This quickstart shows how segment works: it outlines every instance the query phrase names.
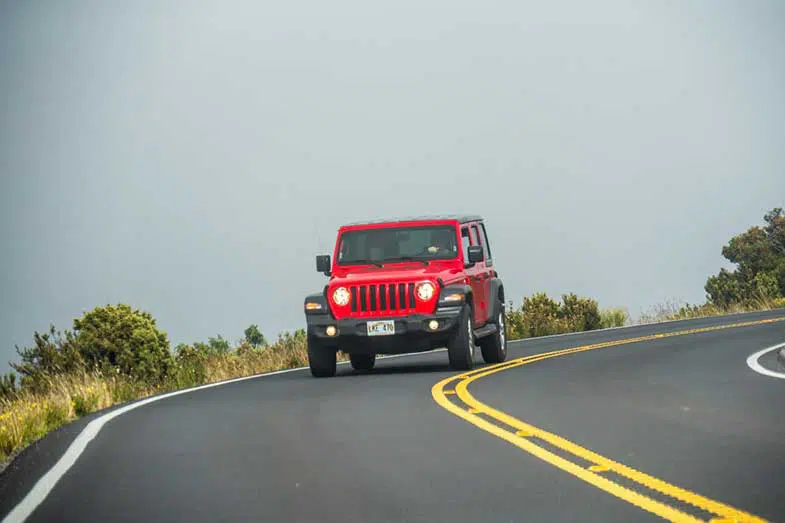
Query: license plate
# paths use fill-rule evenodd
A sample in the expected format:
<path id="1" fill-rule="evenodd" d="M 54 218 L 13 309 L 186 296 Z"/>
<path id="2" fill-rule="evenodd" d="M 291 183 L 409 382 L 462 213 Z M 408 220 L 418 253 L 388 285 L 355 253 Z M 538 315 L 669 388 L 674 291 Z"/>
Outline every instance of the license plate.
<path id="1" fill-rule="evenodd" d="M 374 336 L 395 335 L 395 325 L 394 320 L 381 320 L 379 321 L 371 321 L 367 323 L 367 336 Z"/>

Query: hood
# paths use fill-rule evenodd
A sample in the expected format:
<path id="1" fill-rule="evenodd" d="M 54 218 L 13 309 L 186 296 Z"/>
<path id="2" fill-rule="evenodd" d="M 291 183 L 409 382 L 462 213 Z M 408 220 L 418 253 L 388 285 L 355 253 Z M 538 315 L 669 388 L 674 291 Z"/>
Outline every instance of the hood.
<path id="1" fill-rule="evenodd" d="M 404 263 L 392 265 L 386 265 L 381 268 L 373 266 L 354 269 L 350 272 L 345 274 L 336 272 L 329 285 L 348 284 L 362 284 L 410 281 L 426 279 L 435 280 L 441 278 L 444 283 L 448 284 L 461 279 L 462 271 L 451 264 L 443 264 L 432 261 L 427 267 L 420 263 Z"/>

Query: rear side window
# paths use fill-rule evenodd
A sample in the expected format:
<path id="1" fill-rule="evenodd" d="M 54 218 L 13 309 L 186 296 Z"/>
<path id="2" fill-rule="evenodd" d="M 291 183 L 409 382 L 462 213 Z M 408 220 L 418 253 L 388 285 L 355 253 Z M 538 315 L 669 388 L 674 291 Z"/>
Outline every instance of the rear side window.
<path id="1" fill-rule="evenodd" d="M 477 229 L 475 225 L 472 225 L 470 228 L 472 245 L 479 245 L 478 234 Z"/>

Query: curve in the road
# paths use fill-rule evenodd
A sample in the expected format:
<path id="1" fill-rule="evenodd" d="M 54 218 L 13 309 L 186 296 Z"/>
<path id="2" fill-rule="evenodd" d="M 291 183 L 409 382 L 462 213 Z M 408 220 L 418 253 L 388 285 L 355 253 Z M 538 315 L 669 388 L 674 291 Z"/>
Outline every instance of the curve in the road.
<path id="1" fill-rule="evenodd" d="M 776 351 L 785 347 L 785 342 L 759 351 L 749 356 L 746 361 L 748 367 L 752 370 L 762 375 L 781 379 L 785 379 L 785 373 L 774 371 L 763 366 L 759 361 L 761 357 L 770 352 Z"/>
<path id="2" fill-rule="evenodd" d="M 598 454 L 556 435 L 538 428 L 487 405 L 473 397 L 467 388 L 471 383 L 484 377 L 525 365 L 560 356 L 609 347 L 665 338 L 727 329 L 761 325 L 783 321 L 785 317 L 766 319 L 664 333 L 593 344 L 524 357 L 444 379 L 433 386 L 432 395 L 437 404 L 453 414 L 562 470 L 571 474 L 594 486 L 647 511 L 671 521 L 692 522 L 705 520 L 619 483 L 605 476 L 612 475 L 631 481 L 638 489 L 642 487 L 688 504 L 702 512 L 713 517 L 712 521 L 739 521 L 762 522 L 766 520 L 723 503 L 713 500 L 646 474 Z M 448 397 L 456 397 L 459 401 L 451 401 Z M 761 351 L 752 356 L 761 355 L 766 351 Z"/>
<path id="3" fill-rule="evenodd" d="M 98 434 L 106 423 L 116 417 L 148 404 L 179 395 L 215 387 L 223 386 L 238 382 L 305 370 L 308 367 L 298 367 L 231 379 L 179 390 L 150 397 L 137 401 L 102 415 L 93 420 L 81 431 L 59 459 L 36 483 L 31 490 L 3 519 L 1 523 L 15 523 L 25 521 L 46 498 L 58 482 L 75 463 L 87 446 Z M 386 355 L 380 359 L 398 358 L 413 355 L 411 354 Z M 442 351 L 445 349 L 438 349 L 432 352 Z M 345 364 L 349 362 L 340 362 Z"/>
<path id="4" fill-rule="evenodd" d="M 455 375 L 440 355 L 418 354 L 401 366 L 383 365 L 369 373 L 341 372 L 342 380 L 311 380 L 304 368 L 265 380 L 246 381 L 191 394 L 157 396 L 169 399 L 113 417 L 87 447 L 75 465 L 31 515 L 32 521 L 138 521 L 176 518 L 185 521 L 245 520 L 394 521 L 441 521 L 516 520 L 523 510 L 528 519 L 570 521 L 592 514 L 605 521 L 647 521 L 656 515 L 640 506 L 651 501 L 674 521 L 760 520 L 739 512 L 710 512 L 681 500 L 686 496 L 710 508 L 735 510 L 728 505 L 781 521 L 783 434 L 776 409 L 782 382 L 760 377 L 743 364 L 748 354 L 782 341 L 783 311 L 685 321 L 681 324 L 637 326 L 627 332 L 576 334 L 574 338 L 532 339 L 514 344 L 518 354 L 506 363 Z M 0 477 L 0 510 L 11 512 L 92 421 L 112 412 L 96 414 L 40 441 Z M 445 396 L 459 412 L 447 416 L 440 403 L 422 403 L 439 379 Z M 334 494 L 359 490 L 362 494 L 347 507 Z M 556 433 L 578 438 L 597 454 L 558 437 Z M 592 350 L 644 340 L 635 349 Z M 658 480 L 656 476 L 724 502 L 720 503 Z M 610 496 L 587 477 L 629 498 Z M 523 367 L 521 380 L 514 369 L 537 362 L 538 373 Z M 725 330 L 695 339 L 680 335 Z M 499 478 L 495 481 L 466 482 L 468 478 Z M 620 458 L 638 471 L 604 457 Z M 542 457 L 560 458 L 561 468 Z M 475 419 L 489 424 L 477 432 Z M 511 452 L 510 443 L 528 452 Z M 760 328 L 734 329 L 749 324 Z M 450 460 L 457 453 L 466 459 Z"/>
<path id="5" fill-rule="evenodd" d="M 212 383 L 153 396 L 111 411 L 91 421 L 79 434 L 52 468 L 47 471 L 38 481 L 33 488 L 17 506 L 3 519 L 3 523 L 13 523 L 25 521 L 35 509 L 48 495 L 60 479 L 74 464 L 90 442 L 96 437 L 104 425 L 114 418 L 132 410 L 151 403 L 182 394 L 260 377 L 256 375 L 237 378 L 225 381 Z M 265 376 L 293 372 L 301 369 L 286 369 L 265 374 Z"/>

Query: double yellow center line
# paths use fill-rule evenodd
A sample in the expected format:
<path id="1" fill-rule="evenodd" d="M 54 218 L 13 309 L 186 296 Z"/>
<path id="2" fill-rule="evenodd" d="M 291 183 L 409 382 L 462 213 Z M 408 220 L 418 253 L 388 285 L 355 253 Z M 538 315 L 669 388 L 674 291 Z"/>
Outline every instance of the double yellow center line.
<path id="1" fill-rule="evenodd" d="M 785 321 L 785 317 L 751 321 L 637 337 L 548 352 L 516 359 L 453 376 L 436 383 L 432 388 L 432 396 L 439 405 L 453 414 L 576 477 L 642 509 L 674 522 L 762 522 L 766 520 L 661 480 L 605 457 L 554 434 L 538 428 L 487 405 L 473 397 L 467 388 L 471 383 L 481 378 L 513 368 L 564 355 L 621 345 L 672 337 Z M 646 490 L 679 502 L 678 506 L 654 499 Z M 626 482 L 630 487 L 621 484 L 619 480 Z"/>

